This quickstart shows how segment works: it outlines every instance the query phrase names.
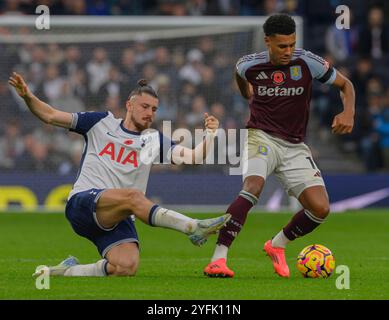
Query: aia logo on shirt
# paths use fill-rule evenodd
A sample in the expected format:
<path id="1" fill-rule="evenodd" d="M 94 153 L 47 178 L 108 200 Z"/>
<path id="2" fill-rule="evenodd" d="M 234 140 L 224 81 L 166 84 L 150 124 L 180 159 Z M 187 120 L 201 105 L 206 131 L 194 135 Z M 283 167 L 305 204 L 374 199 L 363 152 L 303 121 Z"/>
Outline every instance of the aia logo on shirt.
<path id="1" fill-rule="evenodd" d="M 122 145 L 117 151 L 115 148 L 115 144 L 111 142 L 109 142 L 103 149 L 99 154 L 99 156 L 104 156 L 108 157 L 113 161 L 114 161 L 123 165 L 131 165 L 135 167 L 136 168 L 138 167 L 138 163 L 137 154 L 135 150 L 132 150 L 128 152 L 127 151 Z M 133 140 L 126 140 L 124 144 L 128 145 L 132 144 Z"/>
<path id="2" fill-rule="evenodd" d="M 278 85 L 282 85 L 285 81 L 286 80 L 286 76 L 284 72 L 277 70 L 279 71 L 275 71 L 271 74 L 271 78 L 274 84 Z"/>

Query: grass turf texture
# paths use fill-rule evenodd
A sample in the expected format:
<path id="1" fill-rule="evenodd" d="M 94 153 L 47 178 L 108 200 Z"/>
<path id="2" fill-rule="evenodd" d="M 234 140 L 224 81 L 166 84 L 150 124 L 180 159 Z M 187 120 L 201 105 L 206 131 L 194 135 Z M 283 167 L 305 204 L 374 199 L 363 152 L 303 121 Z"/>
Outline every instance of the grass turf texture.
<path id="1" fill-rule="evenodd" d="M 291 243 L 287 249 L 287 261 L 291 270 L 291 279 L 283 279 L 274 274 L 270 259 L 262 252 L 263 243 L 276 233 L 290 218 L 291 214 L 250 214 L 243 230 L 230 250 L 228 266 L 235 271 L 235 278 L 230 279 L 210 278 L 203 276 L 202 270 L 209 260 L 213 252 L 216 237 L 210 238 L 207 244 L 200 248 L 194 247 L 184 235 L 170 230 L 149 227 L 137 220 L 137 228 L 141 243 L 141 260 L 137 275 L 131 278 L 104 277 L 100 278 L 86 278 L 52 277 L 50 281 L 50 290 L 36 290 L 35 281 L 31 276 L 38 264 L 52 265 L 58 263 L 70 254 L 78 257 L 81 263 L 91 263 L 97 261 L 99 257 L 95 248 L 89 241 L 74 234 L 63 214 L 0 214 L 0 299 L 194 299 L 234 299 L 238 300 L 261 299 L 389 299 L 389 293 L 389 214 L 387 210 L 365 210 L 339 214 L 329 215 L 327 222 L 314 232 Z M 336 272 L 329 279 L 304 279 L 298 272 L 295 265 L 298 252 L 305 246 L 314 243 L 324 244 L 333 251 L 337 265 L 347 265 L 350 269 L 350 290 L 340 290 L 336 288 Z M 211 215 L 193 215 L 193 217 L 204 218 Z"/>

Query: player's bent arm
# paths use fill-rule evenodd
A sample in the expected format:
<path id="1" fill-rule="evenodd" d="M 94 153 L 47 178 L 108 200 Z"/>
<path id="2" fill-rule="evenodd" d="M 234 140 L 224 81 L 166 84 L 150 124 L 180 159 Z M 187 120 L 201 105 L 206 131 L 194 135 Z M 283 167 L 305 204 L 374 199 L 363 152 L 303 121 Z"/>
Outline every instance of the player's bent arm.
<path id="1" fill-rule="evenodd" d="M 344 108 L 344 112 L 350 115 L 354 116 L 355 112 L 355 92 L 354 87 L 352 83 L 348 78 L 343 75 L 338 71 L 337 72 L 336 77 L 332 85 L 340 89 L 340 93 L 342 101 Z"/>
<path id="2" fill-rule="evenodd" d="M 181 164 L 202 164 L 207 156 L 210 150 L 213 145 L 213 141 L 217 133 L 211 130 L 207 130 L 203 141 L 197 145 L 194 149 L 187 148 L 179 145 L 177 145 L 172 149 L 172 153 L 171 157 L 173 163 L 178 165 Z"/>
<path id="3" fill-rule="evenodd" d="M 250 99 L 253 94 L 253 89 L 249 82 L 244 79 L 236 72 L 235 73 L 235 79 L 241 94 L 244 98 L 249 99 Z"/>
<path id="4" fill-rule="evenodd" d="M 42 101 L 34 95 L 31 94 L 23 98 L 28 107 L 32 113 L 45 123 L 65 128 L 70 128 L 72 120 L 72 114 L 70 113 L 61 111 L 54 108 L 48 104 Z"/>
<path id="5" fill-rule="evenodd" d="M 340 94 L 344 110 L 340 113 L 335 116 L 332 123 L 332 132 L 336 134 L 347 134 L 352 132 L 354 126 L 355 104 L 355 93 L 354 88 L 350 80 L 348 79 L 339 72 L 337 72 L 335 80 L 332 84 L 336 87 L 340 89 Z"/>
<path id="6" fill-rule="evenodd" d="M 8 81 L 9 84 L 14 87 L 19 96 L 23 99 L 28 107 L 32 113 L 42 121 L 46 123 L 66 128 L 70 128 L 72 119 L 72 114 L 60 111 L 52 107 L 35 96 L 31 91 L 22 76 L 16 72 L 13 72 Z"/>

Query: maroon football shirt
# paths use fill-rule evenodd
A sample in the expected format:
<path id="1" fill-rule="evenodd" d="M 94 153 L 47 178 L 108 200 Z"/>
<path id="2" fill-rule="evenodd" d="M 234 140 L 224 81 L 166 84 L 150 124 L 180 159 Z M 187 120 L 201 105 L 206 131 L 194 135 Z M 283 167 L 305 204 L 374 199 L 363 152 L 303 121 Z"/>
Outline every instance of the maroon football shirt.
<path id="1" fill-rule="evenodd" d="M 311 96 L 312 79 L 317 79 L 323 83 L 332 84 L 336 77 L 336 70 L 329 66 L 328 62 L 322 58 L 308 51 L 301 49 L 295 49 L 292 59 L 288 65 L 280 66 L 275 66 L 270 63 L 268 51 L 244 56 L 238 61 L 236 66 L 238 74 L 252 85 L 254 90 L 254 96 L 249 100 L 250 114 L 250 118 L 247 124 L 246 128 L 253 128 L 260 129 L 270 134 L 293 143 L 299 143 L 304 140 L 309 116 L 309 108 Z"/>

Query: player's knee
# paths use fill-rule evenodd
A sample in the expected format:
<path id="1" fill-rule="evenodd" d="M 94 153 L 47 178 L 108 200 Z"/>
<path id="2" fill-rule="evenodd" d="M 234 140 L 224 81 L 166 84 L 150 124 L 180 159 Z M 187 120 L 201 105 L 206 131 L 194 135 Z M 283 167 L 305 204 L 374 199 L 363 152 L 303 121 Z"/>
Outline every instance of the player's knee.
<path id="1" fill-rule="evenodd" d="M 317 217 L 321 219 L 325 219 L 328 215 L 330 212 L 330 207 L 329 203 L 323 203 L 321 204 L 317 204 L 312 211 L 315 215 Z"/>
<path id="2" fill-rule="evenodd" d="M 126 200 L 130 208 L 131 209 L 135 209 L 139 206 L 140 206 L 144 197 L 143 193 L 139 190 L 135 189 L 128 189 L 126 195 Z"/>
<path id="3" fill-rule="evenodd" d="M 243 189 L 248 192 L 257 197 L 259 197 L 263 187 L 264 180 L 262 177 L 256 176 L 249 177 L 244 180 L 244 185 Z"/>

